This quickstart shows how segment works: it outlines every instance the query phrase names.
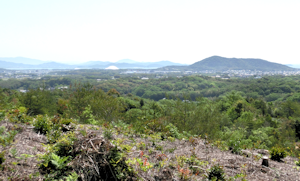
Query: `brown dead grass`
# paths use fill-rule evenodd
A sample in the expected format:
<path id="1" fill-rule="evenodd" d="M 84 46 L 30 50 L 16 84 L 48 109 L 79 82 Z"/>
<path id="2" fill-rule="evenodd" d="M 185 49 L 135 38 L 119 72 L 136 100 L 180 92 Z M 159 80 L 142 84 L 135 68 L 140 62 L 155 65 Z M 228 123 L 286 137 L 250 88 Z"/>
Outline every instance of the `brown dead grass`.
<path id="1" fill-rule="evenodd" d="M 0 146 L 0 151 L 6 151 L 5 158 L 6 159 L 4 163 L 5 167 L 4 171 L 0 172 L 0 180 L 5 181 L 9 179 L 17 181 L 18 180 L 41 180 L 42 177 L 30 178 L 30 174 L 34 174 L 39 172 L 37 164 L 39 163 L 36 158 L 38 154 L 44 154 L 44 149 L 42 145 L 47 143 L 46 136 L 38 134 L 33 131 L 33 127 L 21 124 L 14 124 L 7 121 L 0 122 L 0 126 L 5 126 L 8 131 L 14 129 L 16 129 L 20 132 L 15 136 L 13 144 L 5 147 Z M 22 154 L 34 155 L 36 157 L 29 158 L 25 161 L 16 157 L 21 157 Z M 11 153 L 11 149 L 16 149 L 17 153 L 16 152 L 15 158 Z M 15 162 L 16 164 L 12 164 Z"/>

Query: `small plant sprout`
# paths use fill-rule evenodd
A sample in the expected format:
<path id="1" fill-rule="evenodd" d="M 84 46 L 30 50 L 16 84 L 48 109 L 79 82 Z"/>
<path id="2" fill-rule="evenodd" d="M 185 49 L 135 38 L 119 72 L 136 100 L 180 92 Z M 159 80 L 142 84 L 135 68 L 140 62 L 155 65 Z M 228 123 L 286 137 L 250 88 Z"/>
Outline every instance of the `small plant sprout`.
<path id="1" fill-rule="evenodd" d="M 16 148 L 12 148 L 10 151 L 10 152 L 12 155 L 14 159 L 17 155 L 17 149 Z"/>

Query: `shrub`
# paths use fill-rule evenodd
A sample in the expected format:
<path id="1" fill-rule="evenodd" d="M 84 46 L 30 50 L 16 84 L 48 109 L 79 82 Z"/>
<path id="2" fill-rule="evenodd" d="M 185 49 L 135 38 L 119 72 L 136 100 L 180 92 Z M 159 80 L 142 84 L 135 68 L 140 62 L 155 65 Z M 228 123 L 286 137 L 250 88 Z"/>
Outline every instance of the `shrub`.
<path id="1" fill-rule="evenodd" d="M 36 118 L 36 119 L 33 123 L 34 128 L 35 126 L 34 130 L 39 133 L 44 134 L 45 134 L 50 131 L 52 124 L 52 123 L 48 117 L 45 117 L 41 115 L 38 115 Z"/>
<path id="2" fill-rule="evenodd" d="M 0 145 L 5 146 L 6 146 L 12 143 L 16 134 L 19 132 L 15 130 L 10 131 L 6 131 L 6 128 L 3 126 L 1 126 L 0 129 Z"/>
<path id="3" fill-rule="evenodd" d="M 74 132 L 68 132 L 68 133 L 63 135 L 58 139 L 54 145 L 55 154 L 62 157 L 63 156 L 75 156 L 70 153 L 73 151 L 74 143 L 77 139 Z"/>
<path id="4" fill-rule="evenodd" d="M 105 139 L 108 139 L 109 140 L 113 138 L 113 135 L 111 130 L 107 129 L 105 129 L 103 134 Z"/>
<path id="5" fill-rule="evenodd" d="M 284 148 L 277 146 L 276 147 L 272 147 L 270 151 L 271 159 L 272 160 L 280 162 L 283 157 L 284 159 L 287 155 L 286 150 L 285 152 Z"/>
<path id="6" fill-rule="evenodd" d="M 46 135 L 49 143 L 55 143 L 62 135 L 62 133 L 60 125 L 53 125 L 49 131 L 48 129 L 48 133 L 47 131 Z"/>
<path id="7" fill-rule="evenodd" d="M 50 127 L 46 134 L 47 138 L 50 143 L 55 143 L 63 134 L 63 133 L 71 131 L 75 128 L 74 125 L 75 124 L 71 125 L 69 124 L 73 123 L 77 123 L 74 120 L 70 119 L 66 119 L 58 117 L 55 117 L 51 119 L 51 123 L 49 122 L 51 126 Z"/>
<path id="8" fill-rule="evenodd" d="M 169 123 L 166 127 L 166 128 L 169 132 L 169 136 L 179 139 L 183 136 L 179 133 L 179 132 L 178 128 L 174 125 L 171 123 Z"/>
<path id="9" fill-rule="evenodd" d="M 4 166 L 2 166 L 2 163 L 6 162 L 5 161 L 4 155 L 5 157 L 5 151 L 1 151 L 3 152 L 0 152 L 0 170 L 4 169 Z"/>
<path id="10" fill-rule="evenodd" d="M 209 180 L 216 180 L 225 181 L 225 176 L 223 168 L 218 164 L 216 165 L 215 165 L 209 170 L 208 177 Z"/>
<path id="11" fill-rule="evenodd" d="M 9 121 L 15 123 L 30 123 L 28 122 L 32 121 L 32 117 L 31 117 L 26 114 L 27 112 L 27 108 L 23 107 L 19 107 L 18 109 L 13 109 L 8 111 L 6 115 Z"/>
<path id="12" fill-rule="evenodd" d="M 70 158 L 69 156 L 65 157 L 61 157 L 53 153 L 48 155 L 46 156 L 48 157 L 44 157 L 43 161 L 40 165 L 40 169 L 44 172 L 46 173 L 46 178 L 45 180 L 59 179 L 61 179 L 68 175 L 70 168 L 68 165 Z"/>
<path id="13" fill-rule="evenodd" d="M 72 119 L 66 119 L 62 118 L 60 121 L 60 124 L 63 124 L 68 125 L 72 123 L 76 123 L 77 122 Z"/>
<path id="14" fill-rule="evenodd" d="M 295 164 L 298 166 L 300 166 L 300 156 L 298 161 L 295 161 Z"/>

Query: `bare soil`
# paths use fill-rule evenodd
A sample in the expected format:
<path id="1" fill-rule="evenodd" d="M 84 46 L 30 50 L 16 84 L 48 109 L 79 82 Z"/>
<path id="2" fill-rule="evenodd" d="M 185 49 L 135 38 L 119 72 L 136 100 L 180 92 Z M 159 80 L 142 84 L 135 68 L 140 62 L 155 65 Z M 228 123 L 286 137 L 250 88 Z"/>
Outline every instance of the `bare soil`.
<path id="1" fill-rule="evenodd" d="M 234 178 L 238 174 L 244 174 L 246 180 L 300 180 L 300 171 L 295 168 L 295 162 L 297 158 L 288 156 L 280 162 L 273 161 L 269 159 L 269 167 L 262 166 L 262 161 L 261 156 L 270 156 L 267 150 L 244 150 L 242 155 L 233 154 L 231 151 L 223 151 L 202 139 L 194 138 L 194 140 L 177 140 L 173 141 L 165 140 L 156 140 L 154 145 L 150 137 L 145 138 L 134 135 L 125 136 L 124 134 L 113 129 L 113 140 L 104 139 L 103 134 L 103 130 L 100 126 L 97 130 L 89 128 L 96 126 L 83 125 L 83 128 L 78 126 L 76 132 L 80 135 L 78 129 L 86 129 L 88 136 L 78 136 L 79 142 L 75 145 L 76 149 L 83 149 L 88 150 L 89 155 L 81 157 L 77 157 L 70 163 L 75 171 L 87 169 L 96 174 L 100 174 L 101 170 L 106 170 L 110 168 L 105 164 L 105 160 L 99 160 L 98 154 L 103 154 L 103 149 L 101 153 L 102 145 L 108 144 L 110 148 L 114 146 L 111 141 L 116 139 L 123 140 L 123 144 L 131 145 L 133 148 L 126 153 L 126 159 L 139 158 L 147 158 L 147 162 L 155 165 L 150 170 L 142 171 L 137 164 L 134 169 L 137 171 L 137 175 L 127 180 L 135 180 L 139 179 L 144 180 L 205 180 L 209 169 L 217 164 L 221 165 L 225 172 L 226 179 Z M 15 136 L 14 143 L 6 147 L 0 146 L 0 152 L 5 151 L 5 161 L 2 165 L 6 168 L 0 172 L 0 180 L 6 181 L 7 180 L 43 180 L 41 175 L 33 177 L 34 174 L 39 173 L 37 156 L 46 152 L 42 144 L 47 144 L 47 140 L 46 136 L 34 132 L 32 126 L 19 124 L 15 124 L 5 121 L 1 121 L 0 126 L 5 126 L 7 131 L 16 129 L 20 132 Z M 189 169 L 187 164 L 182 167 L 178 167 L 177 160 L 180 155 L 189 158 L 193 155 L 206 164 L 199 166 L 194 166 L 201 170 L 198 174 L 193 174 Z M 95 161 L 102 162 L 106 169 L 102 169 L 94 163 Z M 33 155 L 33 157 L 26 159 L 20 159 L 22 154 Z M 140 143 L 145 143 L 145 147 L 139 147 Z M 15 155 L 12 154 L 14 148 L 17 151 Z M 164 166 L 159 166 L 162 161 L 164 161 Z M 185 169 L 185 179 L 182 174 Z M 86 180 L 81 174 L 81 180 Z M 110 177 L 115 179 L 115 174 Z M 236 180 L 242 180 L 241 176 Z M 96 156 L 98 160 L 95 160 Z"/>

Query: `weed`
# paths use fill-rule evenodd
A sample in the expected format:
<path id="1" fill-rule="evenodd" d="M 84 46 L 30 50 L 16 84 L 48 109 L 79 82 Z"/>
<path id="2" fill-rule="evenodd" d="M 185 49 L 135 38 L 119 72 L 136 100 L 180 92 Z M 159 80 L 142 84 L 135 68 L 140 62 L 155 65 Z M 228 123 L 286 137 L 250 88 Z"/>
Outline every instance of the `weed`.
<path id="1" fill-rule="evenodd" d="M 118 179 L 121 180 L 127 180 L 127 179 L 135 174 L 135 172 L 133 168 L 134 164 L 131 162 L 132 164 L 130 165 L 126 163 L 130 163 L 126 161 L 125 162 L 126 154 L 121 151 L 115 147 L 110 151 L 109 155 L 110 154 L 107 158 L 112 167 L 113 171 Z"/>
<path id="2" fill-rule="evenodd" d="M 77 181 L 79 177 L 77 173 L 76 172 L 72 172 L 71 174 L 65 177 L 64 176 L 64 180 L 69 181 Z"/>
<path id="3" fill-rule="evenodd" d="M 152 154 L 153 153 L 153 149 L 152 148 L 148 150 L 149 154 Z"/>
<path id="4" fill-rule="evenodd" d="M 32 116 L 31 118 L 28 114 L 27 116 L 27 108 L 23 107 L 19 107 L 18 109 L 13 109 L 8 112 L 7 115 L 6 115 L 9 121 L 15 123 L 28 123 L 32 121 Z"/>
<path id="5" fill-rule="evenodd" d="M 111 130 L 109 129 L 105 129 L 103 133 L 104 138 L 109 140 L 113 139 L 113 135 Z"/>
<path id="6" fill-rule="evenodd" d="M 17 149 L 16 148 L 12 148 L 10 151 L 11 155 L 12 153 L 13 158 L 15 158 L 17 154 Z"/>
<path id="7" fill-rule="evenodd" d="M 225 181 L 225 174 L 223 169 L 221 165 L 220 167 L 218 163 L 217 165 L 214 165 L 209 171 L 208 176 L 207 176 L 209 180 L 216 180 Z"/>
<path id="8" fill-rule="evenodd" d="M 187 160 L 188 159 L 184 156 L 176 156 L 177 164 L 181 167 L 183 167 Z"/>
<path id="9" fill-rule="evenodd" d="M 40 169 L 44 172 L 46 173 L 45 180 L 60 179 L 66 177 L 64 176 L 68 176 L 69 170 L 68 162 L 70 161 L 70 157 L 69 156 L 65 157 L 61 157 L 55 154 L 56 153 L 52 153 L 48 155 L 43 157 L 44 159 L 42 163 L 40 165 Z"/>
<path id="10" fill-rule="evenodd" d="M 242 149 L 241 146 L 241 141 L 239 140 L 230 140 L 229 143 L 229 145 L 231 152 L 236 154 L 240 153 Z"/>
<path id="11" fill-rule="evenodd" d="M 80 130 L 80 132 L 85 138 L 87 135 L 87 131 L 85 130 Z"/>
<path id="12" fill-rule="evenodd" d="M 73 119 L 63 119 L 63 117 L 60 121 L 60 124 L 63 124 L 68 125 L 75 122 Z"/>
<path id="13" fill-rule="evenodd" d="M 57 124 L 53 124 L 46 134 L 47 140 L 48 138 L 49 143 L 55 143 L 61 136 L 62 135 L 61 126 Z"/>
<path id="14" fill-rule="evenodd" d="M 187 167 L 186 169 L 182 168 L 181 169 L 178 165 L 177 169 L 178 167 L 179 176 L 181 180 L 189 180 L 190 172 L 190 171 Z"/>
<path id="15" fill-rule="evenodd" d="M 130 152 L 130 151 L 132 148 L 132 146 L 124 144 L 120 145 L 120 147 L 121 147 L 123 151 Z"/>
<path id="16" fill-rule="evenodd" d="M 33 122 L 33 126 L 35 127 L 34 130 L 39 133 L 44 134 L 48 133 L 51 129 L 52 123 L 49 118 L 41 115 L 39 115 L 35 118 L 37 119 Z"/>
<path id="17" fill-rule="evenodd" d="M 166 126 L 166 128 L 168 131 L 170 136 L 175 138 L 180 139 L 182 138 L 182 136 L 179 132 L 178 128 L 174 125 L 170 123 Z"/>
<path id="18" fill-rule="evenodd" d="M 18 159 L 25 160 L 26 163 L 27 161 L 27 159 L 33 157 L 34 157 L 34 155 L 26 154 L 21 154 L 21 157 L 15 157 Z"/>
<path id="19" fill-rule="evenodd" d="M 67 166 L 67 162 L 69 158 L 69 156 L 65 157 L 61 157 L 53 153 L 51 155 L 52 158 L 51 162 L 55 167 L 55 168 L 60 170 Z"/>
<path id="20" fill-rule="evenodd" d="M 60 156 L 69 156 L 73 149 L 74 140 L 75 142 L 76 140 L 75 133 L 73 132 L 69 132 L 58 139 L 56 143 L 53 147 L 55 153 Z"/>
<path id="21" fill-rule="evenodd" d="M 146 146 L 147 145 L 143 142 L 141 142 L 137 144 L 137 147 L 141 150 L 145 150 Z"/>
<path id="22" fill-rule="evenodd" d="M 10 131 L 6 131 L 5 127 L 3 126 L 1 126 L 0 129 L 0 145 L 5 146 L 6 146 L 12 143 L 16 134 L 19 132 L 15 130 Z"/>
<path id="23" fill-rule="evenodd" d="M 93 114 L 93 110 L 92 112 L 91 107 L 92 106 L 88 105 L 83 112 L 83 117 L 82 122 L 86 124 L 98 125 L 99 123 L 99 122 L 95 120 L 95 116 Z"/>
<path id="24" fill-rule="evenodd" d="M 225 141 L 220 141 L 218 140 L 216 141 L 211 145 L 216 146 L 218 147 L 216 148 L 222 149 L 220 150 L 224 151 L 228 149 L 225 144 Z"/>
<path id="25" fill-rule="evenodd" d="M 175 153 L 173 152 L 177 149 L 175 147 L 173 148 L 167 149 L 166 151 L 170 153 Z"/>
<path id="26" fill-rule="evenodd" d="M 156 150 L 163 151 L 163 146 L 159 145 L 156 145 Z"/>
<path id="27" fill-rule="evenodd" d="M 272 147 L 270 151 L 271 158 L 272 160 L 280 162 L 283 157 L 284 159 L 287 155 L 286 150 L 285 152 L 284 148 L 277 146 L 276 147 Z"/>
<path id="28" fill-rule="evenodd" d="M 145 172 L 149 170 L 149 169 L 153 167 L 153 163 L 152 165 L 149 161 L 148 163 L 148 158 L 132 158 L 134 159 L 130 159 L 126 160 L 126 164 L 133 166 L 135 165 L 139 165 L 140 169 Z"/>
<path id="29" fill-rule="evenodd" d="M 295 164 L 298 166 L 300 166 L 300 158 L 299 156 L 298 161 L 295 161 Z"/>
<path id="30" fill-rule="evenodd" d="M 170 136 L 167 138 L 170 142 L 175 142 L 175 138 Z"/>
<path id="31" fill-rule="evenodd" d="M 0 152 L 0 170 L 3 170 L 4 168 L 4 166 L 2 165 L 5 161 L 7 159 L 4 158 L 5 154 L 5 151 L 1 151 L 3 152 Z"/>

